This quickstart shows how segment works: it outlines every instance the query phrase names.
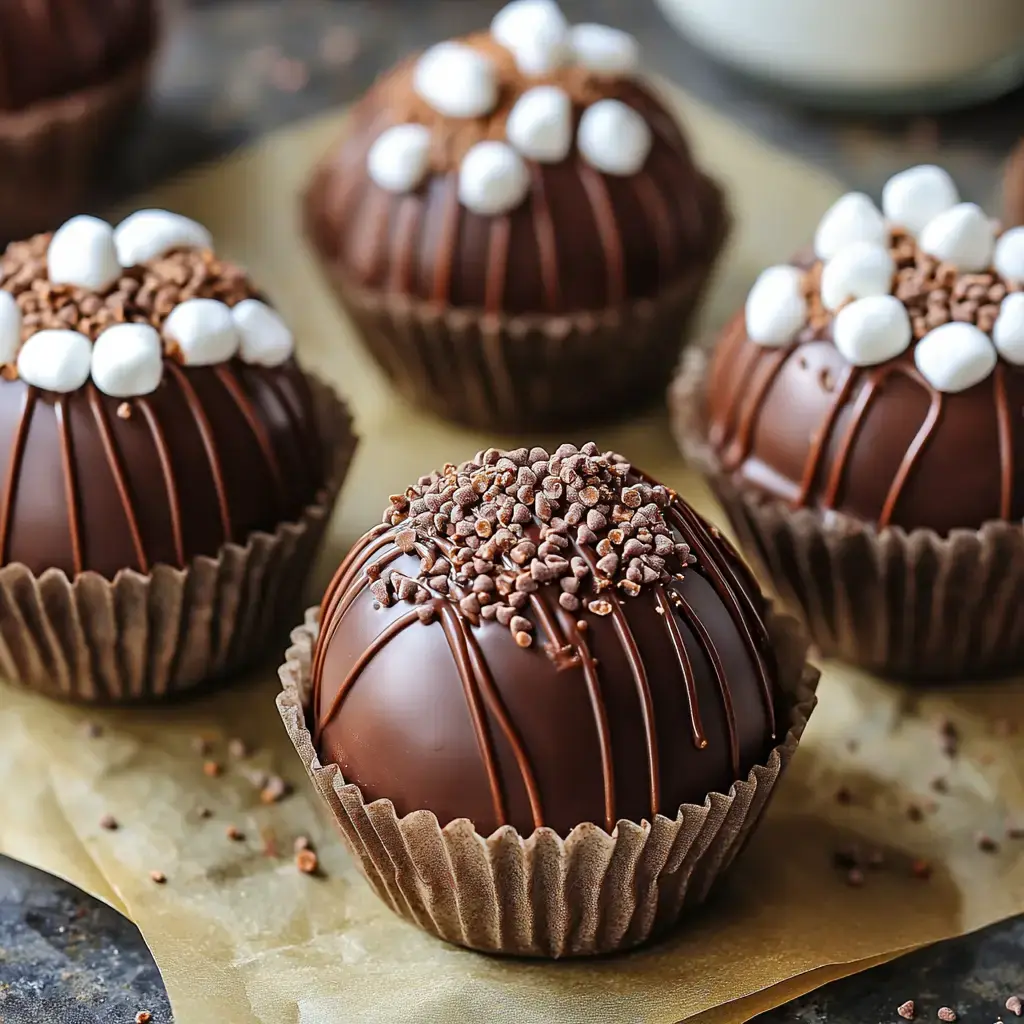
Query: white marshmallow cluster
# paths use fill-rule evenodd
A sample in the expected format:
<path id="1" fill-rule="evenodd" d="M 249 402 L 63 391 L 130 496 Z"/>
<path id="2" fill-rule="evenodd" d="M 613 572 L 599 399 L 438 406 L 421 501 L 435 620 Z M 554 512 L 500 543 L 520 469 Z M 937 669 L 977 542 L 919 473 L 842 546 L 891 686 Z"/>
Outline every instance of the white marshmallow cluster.
<path id="1" fill-rule="evenodd" d="M 186 299 L 172 310 L 163 325 L 164 337 L 148 324 L 120 323 L 105 329 L 94 342 L 75 330 L 41 330 L 21 343 L 22 315 L 13 294 L 0 289 L 0 364 L 15 364 L 20 377 L 30 385 L 62 394 L 80 389 L 90 378 L 99 390 L 112 397 L 127 398 L 151 394 L 163 380 L 164 338 L 177 346 L 185 365 L 212 365 L 238 356 L 247 363 L 270 367 L 282 364 L 294 353 L 294 337 L 280 316 L 263 302 L 248 298 L 231 307 L 212 299 Z M 55 232 L 46 256 L 51 282 L 101 292 L 114 283 L 126 269 L 181 247 L 212 248 L 212 237 L 202 225 L 180 215 L 160 210 L 143 210 L 131 215 L 116 228 L 94 217 L 75 217 Z"/>
<path id="2" fill-rule="evenodd" d="M 506 125 L 506 141 L 490 140 L 471 147 L 459 167 L 459 197 L 464 206 L 481 215 L 490 216 L 508 212 L 520 204 L 529 190 L 529 175 L 523 160 L 557 164 L 568 157 L 573 143 L 573 104 L 566 90 L 547 83 L 526 90 L 511 107 Z M 512 0 L 492 19 L 491 36 L 513 55 L 520 73 L 530 77 L 548 76 L 568 65 L 581 66 L 597 75 L 622 76 L 634 73 L 640 63 L 639 46 L 633 36 L 609 26 L 589 23 L 570 26 L 554 0 Z M 500 93 L 497 69 L 492 58 L 461 42 L 451 41 L 435 45 L 420 57 L 413 71 L 413 88 L 437 113 L 454 118 L 484 117 L 494 112 Z M 617 100 L 602 100 L 589 107 L 581 117 L 577 142 L 581 157 L 604 174 L 632 175 L 642 167 L 653 142 L 650 128 L 638 112 Z M 367 173 L 378 186 L 393 193 L 408 193 L 419 187 L 429 171 L 430 133 L 426 126 L 408 123 L 390 127 L 375 140 L 367 156 Z"/>
<path id="3" fill-rule="evenodd" d="M 888 229 L 899 226 L 916 238 L 920 250 L 968 274 L 991 270 L 1010 283 L 1024 283 L 1024 227 L 1012 228 L 996 238 L 997 227 L 976 204 L 963 202 L 948 172 L 926 164 L 894 175 L 883 188 L 881 212 L 866 194 L 854 192 L 842 196 L 822 217 L 815 232 L 814 251 L 823 264 L 820 283 L 821 304 L 833 313 L 832 341 L 853 366 L 872 366 L 900 356 L 913 345 L 913 331 L 905 304 L 892 294 L 896 267 L 887 245 Z M 1024 366 L 1024 292 L 1010 292 L 1003 300 L 990 337 L 976 325 L 953 321 L 931 330 L 914 345 L 913 358 L 918 371 L 937 391 L 955 393 L 974 386 L 992 373 L 1000 356 L 1012 364 Z M 803 272 L 792 266 L 776 266 L 764 271 L 753 285 L 745 307 L 748 338 L 767 347 L 792 344 L 807 322 L 807 303 L 803 291 Z"/>

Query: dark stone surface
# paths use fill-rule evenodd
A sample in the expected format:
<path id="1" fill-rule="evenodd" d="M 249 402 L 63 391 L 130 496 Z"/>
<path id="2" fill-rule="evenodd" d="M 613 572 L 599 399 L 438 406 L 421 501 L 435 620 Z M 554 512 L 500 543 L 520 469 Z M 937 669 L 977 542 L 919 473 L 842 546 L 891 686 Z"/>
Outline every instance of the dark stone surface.
<path id="1" fill-rule="evenodd" d="M 126 145 L 127 157 L 105 183 L 104 198 L 121 197 L 195 163 L 218 156 L 278 126 L 355 98 L 378 72 L 406 52 L 434 40 L 481 26 L 501 4 L 500 0 L 185 0 L 173 15 L 154 100 Z M 909 163 L 940 158 L 956 175 L 966 196 L 985 200 L 997 185 L 1000 163 L 1021 129 L 1024 91 L 978 108 L 938 118 L 868 118 L 805 111 L 721 70 L 670 31 L 652 4 L 638 0 L 562 0 L 569 18 L 606 21 L 630 29 L 642 39 L 650 68 L 672 78 L 755 133 L 822 166 L 855 187 L 877 190 L 885 177 Z M 0 857 L 0 1024 L 118 1024 L 132 1021 L 138 1009 L 150 1010 L 155 1024 L 172 1020 L 157 970 L 138 931 L 115 912 L 51 877 Z M 836 983 L 758 1019 L 765 1024 L 869 1024 L 900 1021 L 895 1009 L 908 998 L 918 1002 L 918 1020 L 935 1020 L 939 1006 L 952 1006 L 964 1023 L 989 1024 L 1008 1017 L 1003 1007 L 1008 994 L 1024 991 L 1024 919 L 1017 919 Z"/>

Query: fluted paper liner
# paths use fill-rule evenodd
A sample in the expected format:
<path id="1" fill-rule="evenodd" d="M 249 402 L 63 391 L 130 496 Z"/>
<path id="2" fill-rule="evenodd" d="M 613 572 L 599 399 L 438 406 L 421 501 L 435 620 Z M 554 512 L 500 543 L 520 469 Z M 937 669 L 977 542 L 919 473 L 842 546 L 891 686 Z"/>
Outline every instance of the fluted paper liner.
<path id="1" fill-rule="evenodd" d="M 38 231 L 56 227 L 63 220 L 78 212 L 93 180 L 98 158 L 111 151 L 116 131 L 145 94 L 150 77 L 153 56 L 149 53 L 105 82 L 62 96 L 36 102 L 21 111 L 0 112 L 0 235 L 3 241 L 26 237 Z"/>
<path id="2" fill-rule="evenodd" d="M 954 530 L 945 537 L 930 529 L 875 528 L 872 524 L 842 513 L 798 508 L 738 485 L 723 469 L 707 440 L 703 419 L 707 351 L 696 348 L 688 352 L 669 396 L 674 430 L 685 456 L 706 475 L 747 553 L 787 606 L 802 617 L 819 651 L 881 673 L 907 679 L 950 680 L 1017 672 L 1024 663 L 1024 530 L 1019 523 L 989 521 L 978 530 Z"/>
<path id="3" fill-rule="evenodd" d="M 332 267 L 327 270 L 336 294 L 357 326 L 360 339 L 397 390 L 410 401 L 443 418 L 478 428 L 503 431 L 535 430 L 636 414 L 660 397 L 661 382 L 672 372 L 711 275 L 712 263 L 694 268 L 654 298 L 638 300 L 616 309 L 566 315 L 490 315 L 478 310 L 460 310 L 358 288 Z"/>
<path id="4" fill-rule="evenodd" d="M 293 644 L 280 671 L 284 691 L 276 698 L 285 727 L 316 788 L 328 805 L 349 848 L 375 892 L 394 912 L 445 940 L 485 952 L 540 957 L 599 955 L 633 947 L 672 927 L 687 910 L 703 901 L 712 885 L 746 843 L 798 743 L 814 704 L 819 672 L 805 661 L 808 643 L 794 620 L 770 612 L 767 626 L 777 654 L 780 686 L 785 694 L 788 730 L 765 764 L 756 766 L 726 794 L 711 793 L 703 806 L 683 804 L 674 819 L 658 814 L 652 823 L 620 820 L 611 835 L 594 823 L 581 824 L 563 840 L 551 829 L 541 827 L 525 838 L 509 825 L 484 838 L 467 818 L 458 819 L 441 828 L 435 814 L 423 809 L 399 818 L 391 802 L 382 798 L 366 804 L 358 785 L 346 783 L 337 764 L 321 765 L 306 722 L 312 690 L 311 661 L 319 629 L 319 610 L 313 608 L 292 635 Z"/>
<path id="5" fill-rule="evenodd" d="M 36 577 L 22 564 L 0 567 L 0 676 L 49 695 L 80 701 L 121 703 L 166 698 L 233 673 L 264 654 L 284 616 L 300 604 L 303 588 L 356 445 L 347 408 L 328 386 L 309 376 L 324 441 L 331 458 L 323 488 L 297 521 L 280 525 L 274 533 L 254 532 L 243 545 L 225 544 L 216 557 L 196 557 L 185 570 L 158 564 L 149 575 L 123 570 L 112 582 L 90 571 L 71 579 L 55 568 Z"/>

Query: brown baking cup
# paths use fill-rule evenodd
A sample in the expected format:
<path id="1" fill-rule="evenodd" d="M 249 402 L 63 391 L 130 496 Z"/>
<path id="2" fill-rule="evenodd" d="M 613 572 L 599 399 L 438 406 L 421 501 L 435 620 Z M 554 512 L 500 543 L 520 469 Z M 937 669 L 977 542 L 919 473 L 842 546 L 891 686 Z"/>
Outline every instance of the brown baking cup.
<path id="1" fill-rule="evenodd" d="M 935 681 L 1019 673 L 1024 661 L 1024 532 L 1019 523 L 990 521 L 977 530 L 957 529 L 944 536 L 930 529 L 875 528 L 873 524 L 840 512 L 798 508 L 738 485 L 723 469 L 707 440 L 703 417 L 704 383 L 708 365 L 708 351 L 695 346 L 687 354 L 669 395 L 674 434 L 686 458 L 706 476 L 747 553 L 784 603 L 803 619 L 819 651 L 887 676 Z"/>
<path id="2" fill-rule="evenodd" d="M 96 573 L 86 571 L 72 579 L 56 568 L 36 576 L 20 563 L 0 568 L 0 677 L 50 696 L 91 703 L 132 703 L 169 698 L 232 674 L 264 655 L 278 628 L 301 602 L 302 592 L 356 446 L 348 409 L 331 388 L 310 375 L 309 382 L 326 448 L 334 454 L 323 488 L 297 521 L 282 524 L 272 533 L 254 532 L 244 544 L 226 543 L 216 557 L 197 557 L 184 569 L 158 564 L 149 575 L 125 569 L 111 581 Z"/>
<path id="3" fill-rule="evenodd" d="M 364 346 L 403 397 L 442 418 L 501 432 L 546 429 L 634 414 L 661 397 L 661 383 L 671 375 L 713 269 L 713 260 L 701 266 L 695 266 L 656 296 L 609 309 L 561 316 L 486 314 L 479 310 L 454 308 L 357 287 L 332 267 L 328 271 L 335 292 L 355 323 Z"/>
<path id="4" fill-rule="evenodd" d="M 35 102 L 23 110 L 0 113 L 0 234 L 4 242 L 53 227 L 79 211 L 94 179 L 97 159 L 116 144 L 116 133 L 147 92 L 153 56 L 148 54 L 112 78 L 97 85 L 55 98 Z"/>
<path id="5" fill-rule="evenodd" d="M 389 799 L 366 803 L 359 787 L 344 780 L 338 765 L 321 765 L 306 722 L 312 693 L 311 661 L 319 629 L 319 609 L 313 608 L 292 635 L 293 644 L 280 671 L 283 689 L 276 700 L 286 729 L 315 786 L 328 805 L 346 843 L 374 891 L 395 913 L 446 941 L 488 953 L 554 958 L 603 954 L 631 948 L 671 928 L 689 910 L 698 905 L 749 839 L 800 739 L 814 704 L 819 672 L 806 662 L 807 638 L 794 619 L 769 611 L 765 622 L 777 657 L 780 689 L 784 695 L 789 727 L 784 741 L 725 794 L 711 793 L 703 805 L 683 804 L 674 818 L 657 815 L 653 823 L 619 820 L 611 835 L 596 823 L 579 824 L 564 840 L 550 828 L 539 828 L 526 838 L 507 824 L 485 838 L 463 817 L 441 828 L 433 811 L 419 810 L 400 818 Z"/>

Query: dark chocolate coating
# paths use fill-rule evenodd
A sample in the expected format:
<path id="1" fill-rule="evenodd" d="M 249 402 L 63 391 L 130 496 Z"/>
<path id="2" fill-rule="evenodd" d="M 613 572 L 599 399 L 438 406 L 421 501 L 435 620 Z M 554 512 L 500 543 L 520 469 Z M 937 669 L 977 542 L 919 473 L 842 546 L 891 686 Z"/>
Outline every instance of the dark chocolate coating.
<path id="1" fill-rule="evenodd" d="M 943 535 L 956 528 L 976 529 L 989 520 L 1019 520 L 1024 514 L 1024 369 L 1000 359 L 994 373 L 964 392 L 939 394 L 915 371 L 912 350 L 880 367 L 852 368 L 826 336 L 781 349 L 760 346 L 747 339 L 743 314 L 738 314 L 725 333 L 713 358 L 706 394 L 707 430 L 724 470 L 744 485 L 798 506 L 837 510 L 879 525 L 932 529 Z M 850 430 L 863 406 L 856 430 Z"/>
<path id="2" fill-rule="evenodd" d="M 557 606 L 558 586 L 544 583 L 538 592 L 555 630 L 538 623 L 536 644 L 526 649 L 518 647 L 509 629 L 494 622 L 471 623 L 452 601 L 435 598 L 436 618 L 426 625 L 406 601 L 381 608 L 365 585 L 364 568 L 373 558 L 414 576 L 420 564 L 416 556 L 398 553 L 385 527 L 369 533 L 354 549 L 327 596 L 315 667 L 314 719 L 326 722 L 317 744 L 322 763 L 338 763 L 347 781 L 357 784 L 367 800 L 390 798 L 399 814 L 429 808 L 442 824 L 466 816 L 484 836 L 507 822 L 525 836 L 542 824 L 564 835 L 577 825 L 589 821 L 610 829 L 618 819 L 651 820 L 655 812 L 674 817 L 683 802 L 702 804 L 710 792 L 724 792 L 766 758 L 775 744 L 775 667 L 763 625 L 764 600 L 754 580 L 729 544 L 688 509 L 693 530 L 681 520 L 673 524 L 677 540 L 699 535 L 698 563 L 666 584 L 646 587 L 634 598 L 612 598 L 622 613 L 567 612 Z M 331 604 L 341 593 L 352 596 L 347 606 Z M 650 734 L 644 709 L 645 689 L 650 699 Z M 489 778 L 487 745 L 493 753 L 493 785 Z M 672 640 L 675 626 L 685 655 L 681 656 Z M 344 699 L 332 710 L 339 689 L 347 685 Z M 605 767 L 610 760 L 612 787 L 606 787 Z M 472 708 L 479 709 L 481 728 L 474 726 Z M 690 611 L 679 608 L 676 593 L 689 603 Z M 729 736 L 733 714 L 735 749 Z"/>
<path id="3" fill-rule="evenodd" d="M 199 555 L 214 556 L 227 539 L 243 544 L 253 530 L 273 532 L 280 523 L 296 519 L 324 483 L 324 456 L 308 382 L 294 361 L 274 369 L 254 367 L 235 360 L 222 366 L 183 368 L 167 362 L 163 381 L 152 395 L 123 402 L 101 394 L 91 383 L 63 396 L 0 377 L 0 564 L 23 563 L 37 575 L 55 567 L 71 577 L 86 569 L 110 578 L 126 567 L 148 573 L 156 562 L 181 567 Z M 117 415 L 120 406 L 131 408 L 130 419 Z"/>
<path id="4" fill-rule="evenodd" d="M 347 134 L 319 167 L 306 196 L 306 227 L 331 274 L 357 287 L 456 308 L 508 314 L 565 314 L 599 311 L 657 295 L 682 278 L 704 277 L 718 253 L 727 230 L 727 216 L 720 188 L 699 170 L 672 115 L 647 87 L 630 78 L 601 80 L 582 85 L 553 76 L 551 81 L 567 88 L 574 101 L 574 123 L 594 98 L 615 98 L 641 112 L 653 131 L 653 147 L 642 169 L 624 178 L 599 173 L 584 162 L 574 147 L 560 164 L 528 162 L 532 183 L 525 201 L 505 216 L 486 217 L 468 210 L 457 202 L 458 157 L 477 138 L 503 138 L 502 120 L 517 96 L 538 81 L 522 81 L 508 53 L 482 36 L 473 36 L 467 42 L 485 50 L 498 64 L 504 85 L 498 111 L 488 119 L 442 122 L 411 95 L 408 63 L 397 68 L 376 85 L 357 107 Z M 371 144 L 388 127 L 410 121 L 431 123 L 436 145 L 432 172 L 417 191 L 402 196 L 381 189 L 369 178 L 365 160 Z"/>
<path id="5" fill-rule="evenodd" d="M 0 112 L 20 110 L 37 101 L 60 96 L 101 83 L 117 75 L 149 54 L 155 44 L 158 27 L 157 0 L 5 0 L 0 6 Z"/>

